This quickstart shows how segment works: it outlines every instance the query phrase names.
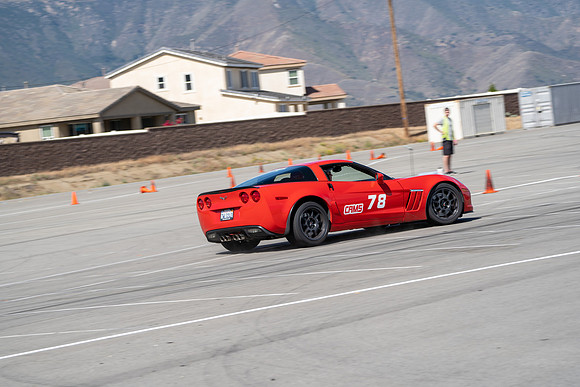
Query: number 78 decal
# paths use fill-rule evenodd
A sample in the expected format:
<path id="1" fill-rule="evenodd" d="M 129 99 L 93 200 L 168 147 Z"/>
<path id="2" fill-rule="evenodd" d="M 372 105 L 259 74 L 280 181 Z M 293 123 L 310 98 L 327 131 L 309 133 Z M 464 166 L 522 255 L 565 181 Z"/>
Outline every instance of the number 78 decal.
<path id="1" fill-rule="evenodd" d="M 371 210 L 376 200 L 377 203 L 376 208 L 384 208 L 386 203 L 386 194 L 381 194 L 379 195 L 378 196 L 378 201 L 377 199 L 377 195 L 368 195 L 368 199 L 372 200 L 371 201 L 367 209 Z"/>

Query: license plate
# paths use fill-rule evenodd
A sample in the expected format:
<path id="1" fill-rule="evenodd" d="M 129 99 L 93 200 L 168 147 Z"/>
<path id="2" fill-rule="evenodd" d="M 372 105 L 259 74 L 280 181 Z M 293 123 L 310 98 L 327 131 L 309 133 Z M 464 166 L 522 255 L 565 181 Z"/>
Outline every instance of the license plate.
<path id="1" fill-rule="evenodd" d="M 233 209 L 227 209 L 221 211 L 220 219 L 221 221 L 225 221 L 232 220 L 234 216 L 234 212 Z"/>

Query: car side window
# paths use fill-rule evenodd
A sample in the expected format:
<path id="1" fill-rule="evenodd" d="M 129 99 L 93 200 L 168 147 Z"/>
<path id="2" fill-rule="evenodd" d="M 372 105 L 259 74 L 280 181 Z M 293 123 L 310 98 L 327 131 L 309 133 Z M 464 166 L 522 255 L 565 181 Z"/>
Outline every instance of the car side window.
<path id="1" fill-rule="evenodd" d="M 376 180 L 373 171 L 367 171 L 356 168 L 352 165 L 346 165 L 334 165 L 322 166 L 325 173 L 331 181 L 353 182 L 360 181 L 371 181 Z"/>
<path id="2" fill-rule="evenodd" d="M 317 181 L 317 178 L 310 168 L 305 166 L 293 166 L 282 169 L 273 171 L 254 178 L 242 183 L 236 187 L 240 188 L 261 185 L 275 184 L 279 183 L 294 182 Z"/>

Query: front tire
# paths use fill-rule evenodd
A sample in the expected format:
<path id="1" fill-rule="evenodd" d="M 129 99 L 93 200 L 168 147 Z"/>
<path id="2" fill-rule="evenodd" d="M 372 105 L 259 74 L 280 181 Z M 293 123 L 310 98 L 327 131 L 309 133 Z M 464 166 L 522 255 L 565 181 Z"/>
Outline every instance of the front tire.
<path id="1" fill-rule="evenodd" d="M 456 187 L 448 183 L 441 183 L 433 189 L 429 197 L 427 205 L 427 218 L 429 223 L 436 225 L 445 225 L 453 223 L 461 216 L 463 207 L 463 197 Z"/>
<path id="2" fill-rule="evenodd" d="M 260 240 L 243 240 L 241 241 L 235 241 L 221 242 L 222 246 L 226 249 L 232 252 L 246 252 L 251 250 L 257 246 L 260 242 Z"/>
<path id="3" fill-rule="evenodd" d="M 287 238 L 290 240 L 295 240 L 294 245 L 301 247 L 317 246 L 324 242 L 328 234 L 330 227 L 330 222 L 326 211 L 320 204 L 313 202 L 305 202 L 299 206 L 293 219 L 293 238 Z"/>

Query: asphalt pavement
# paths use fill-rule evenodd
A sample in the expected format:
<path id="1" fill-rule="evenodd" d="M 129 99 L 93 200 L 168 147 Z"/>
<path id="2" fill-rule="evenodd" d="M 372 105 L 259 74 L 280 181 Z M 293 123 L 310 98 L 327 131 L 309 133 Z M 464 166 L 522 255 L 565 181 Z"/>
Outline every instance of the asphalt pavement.
<path id="1" fill-rule="evenodd" d="M 230 187 L 226 171 L 155 180 L 158 192 L 141 194 L 137 183 L 77 192 L 78 205 L 71 205 L 71 193 L 66 193 L 0 202 L 0 386 L 528 386 L 570 386 L 580 384 L 580 156 L 580 123 L 566 126 L 513 131 L 461 140 L 451 161 L 457 176 L 472 191 L 475 210 L 450 226 L 432 227 L 422 223 L 392 227 L 380 232 L 357 230 L 331 234 L 325 244 L 312 248 L 294 248 L 284 240 L 263 241 L 252 253 L 234 254 L 206 241 L 197 222 L 196 197 L 199 192 Z M 441 153 L 424 143 L 373 150 L 375 154 L 386 153 L 386 159 L 369 160 L 369 151 L 352 153 L 352 158 L 395 177 L 434 172 L 441 166 Z M 258 166 L 232 170 L 237 183 L 258 174 Z M 487 169 L 496 192 L 485 195 Z M 286 165 L 280 163 L 263 166 L 266 171 Z"/>

